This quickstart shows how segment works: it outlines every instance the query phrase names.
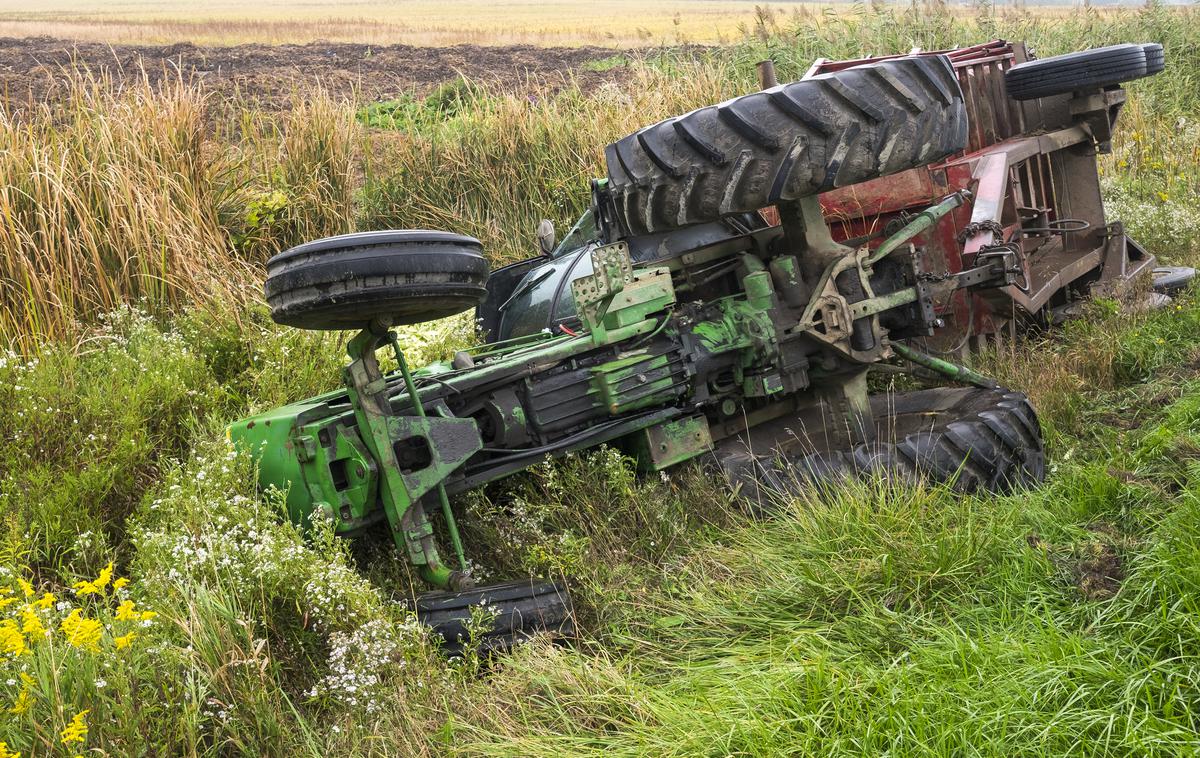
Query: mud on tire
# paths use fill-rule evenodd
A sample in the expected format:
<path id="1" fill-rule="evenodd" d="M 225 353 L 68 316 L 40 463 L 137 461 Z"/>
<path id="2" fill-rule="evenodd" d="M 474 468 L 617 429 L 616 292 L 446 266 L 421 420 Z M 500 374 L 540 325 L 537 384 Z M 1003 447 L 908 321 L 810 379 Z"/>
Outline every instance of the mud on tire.
<path id="1" fill-rule="evenodd" d="M 863 476 L 880 476 L 887 479 L 944 483 L 963 493 L 982 491 L 1002 493 L 1041 482 L 1045 475 L 1045 457 L 1040 425 L 1027 396 L 1016 391 L 970 388 L 941 388 L 889 395 L 872 396 L 872 406 L 877 422 L 877 440 L 851 449 L 807 452 L 792 456 L 766 455 L 731 455 L 721 463 L 729 482 L 750 502 L 768 509 L 775 492 L 787 492 Z"/>
<path id="2" fill-rule="evenodd" d="M 754 211 L 782 200 L 792 200 L 931 163 L 964 149 L 967 137 L 967 119 L 962 93 L 949 60 L 943 56 L 913 56 L 857 66 L 749 94 L 652 125 L 607 146 L 605 155 L 610 186 L 621 221 L 629 234 L 651 233 L 713 220 L 735 213 Z"/>

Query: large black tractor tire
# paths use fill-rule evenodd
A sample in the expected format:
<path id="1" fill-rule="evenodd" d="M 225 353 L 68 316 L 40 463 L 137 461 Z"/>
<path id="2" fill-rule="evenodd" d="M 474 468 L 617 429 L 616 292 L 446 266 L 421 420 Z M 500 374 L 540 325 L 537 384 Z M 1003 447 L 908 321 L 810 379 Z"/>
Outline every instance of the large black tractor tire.
<path id="1" fill-rule="evenodd" d="M 876 419 L 877 441 L 842 450 L 800 452 L 793 455 L 733 453 L 720 462 L 732 486 L 752 504 L 768 510 L 778 497 L 812 486 L 823 486 L 856 477 L 877 476 L 887 479 L 944 483 L 963 493 L 982 491 L 1002 493 L 1041 482 L 1045 475 L 1045 459 L 1040 423 L 1024 393 L 974 388 L 938 388 L 891 395 L 872 396 L 872 409 Z"/>
<path id="2" fill-rule="evenodd" d="M 393 325 L 419 323 L 453 315 L 473 308 L 483 300 L 489 268 L 476 238 L 438 231 L 405 230 L 349 234 L 312 241 L 276 255 L 268 261 L 265 294 L 273 319 L 280 324 L 315 330 L 359 329 L 367 326 L 373 319 L 382 319 Z"/>
<path id="3" fill-rule="evenodd" d="M 1008 95 L 1017 100 L 1027 100 L 1079 91 L 1103 88 L 1145 77 L 1160 70 L 1163 62 L 1160 45 L 1157 54 L 1151 52 L 1159 69 L 1151 73 L 1148 66 L 1147 45 L 1123 44 L 1077 52 L 1018 64 L 1004 73 Z"/>
<path id="4" fill-rule="evenodd" d="M 866 64 L 745 95 L 646 127 L 606 147 L 609 184 L 620 220 L 630 234 L 653 233 L 763 208 L 784 200 L 792 200 L 925 165 L 963 150 L 967 139 L 967 118 L 961 90 L 948 59 L 942 56 L 916 56 Z"/>
<path id="5" fill-rule="evenodd" d="M 502 651 L 527 640 L 539 633 L 568 638 L 575 635 L 574 609 L 565 587 L 556 582 L 525 579 L 463 591 L 427 593 L 416 598 L 415 609 L 419 620 L 434 629 L 442 638 L 442 650 L 452 655 L 460 655 L 469 643 L 481 652 Z M 491 628 L 469 640 L 469 625 L 476 606 L 495 613 Z"/>

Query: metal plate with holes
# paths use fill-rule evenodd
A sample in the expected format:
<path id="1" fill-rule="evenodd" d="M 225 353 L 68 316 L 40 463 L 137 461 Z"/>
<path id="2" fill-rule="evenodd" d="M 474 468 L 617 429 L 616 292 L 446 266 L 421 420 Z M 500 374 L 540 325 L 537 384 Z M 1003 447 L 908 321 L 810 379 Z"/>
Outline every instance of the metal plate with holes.
<path id="1" fill-rule="evenodd" d="M 581 308 L 594 303 L 619 291 L 632 280 L 633 272 L 627 244 L 623 241 L 595 248 L 592 252 L 593 275 L 575 280 L 571 285 L 577 308 Z"/>

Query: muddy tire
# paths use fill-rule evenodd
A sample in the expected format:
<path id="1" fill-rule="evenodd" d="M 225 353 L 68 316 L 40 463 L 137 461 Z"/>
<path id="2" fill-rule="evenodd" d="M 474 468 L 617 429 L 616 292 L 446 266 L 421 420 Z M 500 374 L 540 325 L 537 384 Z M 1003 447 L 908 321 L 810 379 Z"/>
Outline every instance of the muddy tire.
<path id="1" fill-rule="evenodd" d="M 1004 73 L 1008 95 L 1017 100 L 1027 100 L 1079 91 L 1113 86 L 1149 75 L 1146 45 L 1124 44 L 1077 52 L 1018 64 Z M 1162 64 L 1161 47 L 1155 62 Z"/>
<path id="2" fill-rule="evenodd" d="M 619 218 L 630 235 L 658 232 L 762 208 L 931 163 L 964 149 L 967 137 L 967 120 L 962 93 L 949 61 L 943 56 L 915 56 L 862 65 L 749 94 L 650 126 L 607 146 L 605 154 L 610 185 Z"/>
<path id="3" fill-rule="evenodd" d="M 845 450 L 818 451 L 789 455 L 729 455 L 721 464 L 732 486 L 751 502 L 767 509 L 779 492 L 786 493 L 812 486 L 821 486 L 861 476 L 880 476 L 886 479 L 943 483 L 963 493 L 982 491 L 1004 493 L 1041 482 L 1045 475 L 1045 459 L 1041 431 L 1037 416 L 1024 393 L 973 388 L 938 388 L 907 393 L 871 397 L 877 425 L 877 441 Z"/>
<path id="4" fill-rule="evenodd" d="M 447 232 L 406 230 L 349 234 L 313 241 L 286 251 L 268 260 L 264 292 L 274 320 L 278 323 L 311 330 L 361 329 L 374 319 L 383 319 L 396 326 L 438 319 L 472 309 L 483 300 L 489 268 L 477 239 Z"/>
<path id="5" fill-rule="evenodd" d="M 536 634 L 543 633 L 558 637 L 573 637 L 575 633 L 573 605 L 564 586 L 556 582 L 533 580 L 519 580 L 465 591 L 427 593 L 416 598 L 415 609 L 419 620 L 434 629 L 442 639 L 442 650 L 452 655 L 461 654 L 468 643 L 468 630 L 474 608 L 492 609 L 496 613 L 492 628 L 475 638 L 474 643 L 480 652 L 501 651 L 528 640 Z"/>

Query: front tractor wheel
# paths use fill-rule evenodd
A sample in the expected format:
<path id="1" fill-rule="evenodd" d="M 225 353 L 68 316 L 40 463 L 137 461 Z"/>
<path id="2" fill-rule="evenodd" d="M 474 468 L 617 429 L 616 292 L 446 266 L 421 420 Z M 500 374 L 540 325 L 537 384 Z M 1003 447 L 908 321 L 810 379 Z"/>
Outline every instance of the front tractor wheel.
<path id="1" fill-rule="evenodd" d="M 312 241 L 279 254 L 268 261 L 265 293 L 272 317 L 277 323 L 312 330 L 337 330 L 362 329 L 376 319 L 397 326 L 439 319 L 472 309 L 483 301 L 489 268 L 477 239 L 441 231 L 400 230 L 348 234 Z"/>
<path id="2" fill-rule="evenodd" d="M 862 476 L 878 476 L 886 479 L 942 483 L 964 493 L 981 491 L 1003 493 L 1042 482 L 1045 475 L 1045 458 L 1040 423 L 1027 397 L 1018 391 L 965 388 L 938 388 L 905 393 L 876 395 L 871 398 L 876 427 L 876 440 L 849 448 L 824 449 L 801 430 L 788 429 L 783 435 L 772 429 L 752 430 L 750 438 L 727 444 L 721 454 L 721 467 L 732 487 L 752 504 L 769 510 L 775 498 L 805 488 Z"/>

